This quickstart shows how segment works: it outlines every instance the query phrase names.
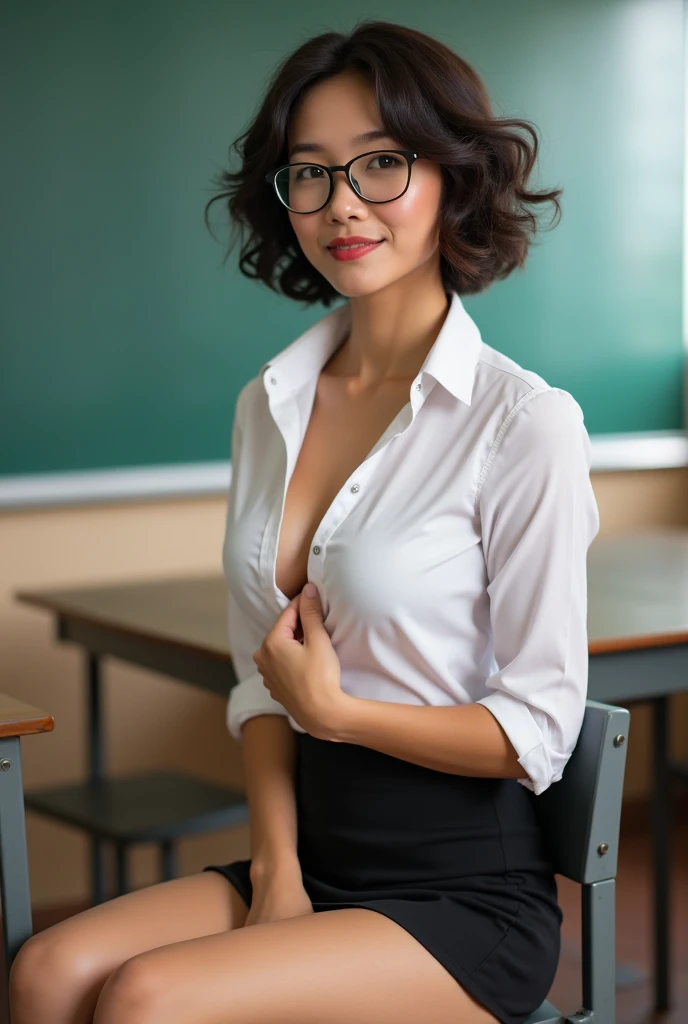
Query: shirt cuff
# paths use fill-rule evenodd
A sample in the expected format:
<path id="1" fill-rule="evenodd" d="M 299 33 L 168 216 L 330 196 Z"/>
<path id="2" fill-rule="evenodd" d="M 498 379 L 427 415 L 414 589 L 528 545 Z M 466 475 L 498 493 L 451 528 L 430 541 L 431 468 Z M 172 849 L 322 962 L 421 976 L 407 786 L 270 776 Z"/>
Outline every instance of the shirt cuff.
<path id="1" fill-rule="evenodd" d="M 244 722 L 255 715 L 271 713 L 288 716 L 286 709 L 277 701 L 273 699 L 265 684 L 262 676 L 259 672 L 255 672 L 230 690 L 226 712 L 226 722 L 228 730 L 237 742 L 242 743 L 241 727 Z"/>
<path id="2" fill-rule="evenodd" d="M 517 781 L 538 795 L 548 788 L 550 784 L 561 777 L 561 771 L 555 779 L 549 750 L 542 733 L 526 703 L 521 699 L 503 691 L 494 691 L 478 701 L 488 709 L 501 725 L 517 753 L 517 759 L 530 777 L 517 779 Z"/>

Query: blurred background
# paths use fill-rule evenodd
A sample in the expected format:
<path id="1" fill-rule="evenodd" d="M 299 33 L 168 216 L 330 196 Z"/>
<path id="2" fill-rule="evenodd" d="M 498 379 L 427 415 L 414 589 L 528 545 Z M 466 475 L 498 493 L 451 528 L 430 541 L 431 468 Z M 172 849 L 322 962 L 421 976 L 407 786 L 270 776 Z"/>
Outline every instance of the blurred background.
<path id="1" fill-rule="evenodd" d="M 214 204 L 209 233 L 202 215 L 220 168 L 237 166 L 229 147 L 258 107 L 268 78 L 285 55 L 309 36 L 329 30 L 350 31 L 362 17 L 394 21 L 432 34 L 464 57 L 485 80 L 496 113 L 533 121 L 542 142 L 532 187 L 563 187 L 563 220 L 531 249 L 526 269 L 464 303 L 488 343 L 572 393 L 582 406 L 594 449 L 593 483 L 600 510 L 602 536 L 656 526 L 688 524 L 688 446 L 685 433 L 686 287 L 684 274 L 686 142 L 685 9 L 681 0 L 433 0 L 420 6 L 411 0 L 235 4 L 219 0 L 124 0 L 107 6 L 81 0 L 11 0 L 3 8 L 1 41 L 4 141 L 2 212 L 4 264 L 0 284 L 0 689 L 55 716 L 55 732 L 22 740 L 25 788 L 81 780 L 86 769 L 86 724 L 81 654 L 56 642 L 52 618 L 14 600 L 16 591 L 220 573 L 231 425 L 237 392 L 262 364 L 324 314 L 323 308 L 306 310 L 241 276 L 237 251 L 222 265 L 228 232 L 224 205 Z M 241 753 L 226 731 L 222 697 L 114 660 L 106 666 L 104 700 L 109 775 L 180 766 L 199 779 L 241 785 Z M 89 846 L 84 834 L 28 811 L 26 828 L 34 909 L 77 907 L 89 899 Z M 625 784 L 624 820 L 643 820 L 650 786 L 649 717 L 642 706 L 634 708 Z M 180 874 L 248 855 L 248 828 L 244 825 L 180 841 Z M 688 760 L 688 695 L 672 698 L 671 749 Z M 135 849 L 130 866 L 133 888 L 159 880 L 157 854 L 151 846 Z"/>

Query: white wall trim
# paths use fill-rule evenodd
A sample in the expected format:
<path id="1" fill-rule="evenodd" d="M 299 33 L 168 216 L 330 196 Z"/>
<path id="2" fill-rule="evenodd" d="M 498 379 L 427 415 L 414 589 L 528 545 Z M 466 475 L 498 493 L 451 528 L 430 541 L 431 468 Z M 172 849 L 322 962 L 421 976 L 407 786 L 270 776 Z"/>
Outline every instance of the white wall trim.
<path id="1" fill-rule="evenodd" d="M 674 431 L 669 430 L 643 433 L 619 433 L 599 435 L 591 435 L 592 454 L 591 467 L 592 472 L 677 468 L 688 466 L 688 434 L 684 431 Z"/>
<path id="2" fill-rule="evenodd" d="M 231 478 L 230 461 L 192 464 L 24 475 L 0 477 L 0 509 L 92 504 L 226 494 Z"/>
<path id="3" fill-rule="evenodd" d="M 226 494 L 231 478 L 231 466 L 228 460 L 206 463 L 12 476 L 0 477 L 0 510 L 125 502 L 130 501 L 201 497 Z M 646 433 L 628 433 L 591 435 L 593 472 L 675 468 L 688 466 L 688 434 L 677 431 L 657 431 Z"/>

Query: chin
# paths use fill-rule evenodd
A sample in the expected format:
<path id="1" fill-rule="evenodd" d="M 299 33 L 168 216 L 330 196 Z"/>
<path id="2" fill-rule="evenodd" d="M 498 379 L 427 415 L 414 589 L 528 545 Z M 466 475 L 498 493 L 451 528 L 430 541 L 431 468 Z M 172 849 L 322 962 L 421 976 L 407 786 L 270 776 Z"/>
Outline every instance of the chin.
<path id="1" fill-rule="evenodd" d="M 347 298 L 358 298 L 375 294 L 390 283 L 371 279 L 367 281 L 365 280 L 344 282 L 341 280 L 336 280 L 329 276 L 324 275 L 335 290 Z"/>

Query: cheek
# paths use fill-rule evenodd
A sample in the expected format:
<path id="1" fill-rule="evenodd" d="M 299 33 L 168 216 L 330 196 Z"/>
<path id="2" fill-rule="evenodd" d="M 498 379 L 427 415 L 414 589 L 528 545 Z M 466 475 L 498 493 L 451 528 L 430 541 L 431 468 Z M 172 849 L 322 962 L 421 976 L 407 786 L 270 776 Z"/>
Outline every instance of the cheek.
<path id="1" fill-rule="evenodd" d="M 441 198 L 441 185 L 432 181 L 414 183 L 413 179 L 408 190 L 400 199 L 388 205 L 381 219 L 400 240 L 405 238 L 411 245 L 415 242 L 423 246 L 436 228 Z"/>
<path id="2" fill-rule="evenodd" d="M 289 220 L 298 242 L 304 251 L 310 250 L 315 246 L 317 247 L 320 228 L 316 216 L 300 216 L 289 213 Z"/>
<path id="3" fill-rule="evenodd" d="M 412 180 L 406 193 L 401 198 L 399 202 L 404 204 L 405 216 L 416 218 L 430 225 L 436 217 L 441 197 L 441 182 L 432 178 L 423 178 L 418 180 Z"/>

